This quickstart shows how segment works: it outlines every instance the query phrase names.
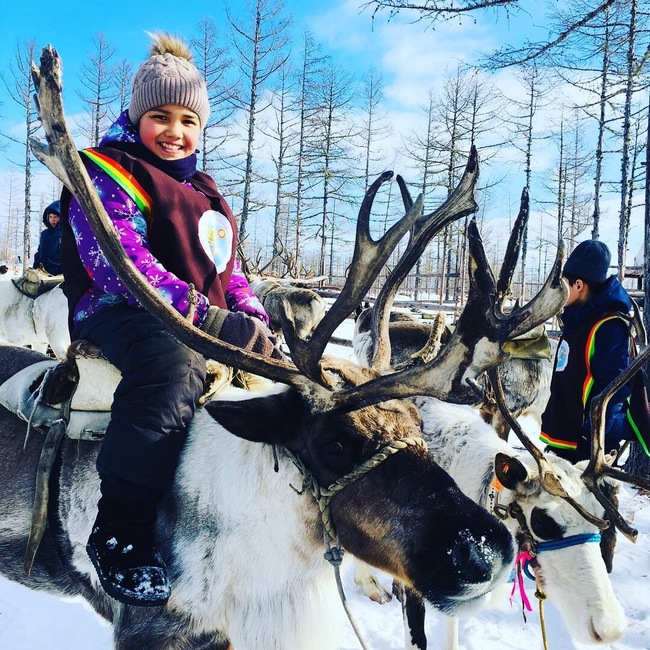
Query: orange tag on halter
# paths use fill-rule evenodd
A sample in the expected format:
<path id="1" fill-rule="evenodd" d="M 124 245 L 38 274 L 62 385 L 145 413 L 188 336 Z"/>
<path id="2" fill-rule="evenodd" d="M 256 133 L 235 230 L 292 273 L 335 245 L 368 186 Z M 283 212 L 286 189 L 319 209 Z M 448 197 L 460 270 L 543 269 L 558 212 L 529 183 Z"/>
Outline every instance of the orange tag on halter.
<path id="1" fill-rule="evenodd" d="M 490 488 L 491 487 L 500 492 L 505 488 L 499 480 L 497 476 L 496 475 L 490 484 Z"/>

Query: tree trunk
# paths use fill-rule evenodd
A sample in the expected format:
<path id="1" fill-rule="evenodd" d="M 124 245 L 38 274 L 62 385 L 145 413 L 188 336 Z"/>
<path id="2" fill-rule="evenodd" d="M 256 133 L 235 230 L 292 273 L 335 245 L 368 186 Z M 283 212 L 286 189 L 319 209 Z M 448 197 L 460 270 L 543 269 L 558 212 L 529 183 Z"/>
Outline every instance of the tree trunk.
<path id="1" fill-rule="evenodd" d="M 595 156 L 596 165 L 595 169 L 594 188 L 594 207 L 593 216 L 592 239 L 599 240 L 600 208 L 600 195 L 602 182 L 603 152 L 603 146 L 604 140 L 608 89 L 610 57 L 610 43 L 611 29 L 609 20 L 610 16 L 608 7 L 606 11 L 606 21 L 603 48 L 603 56 L 601 74 L 601 84 L 599 100 L 598 135 Z"/>
<path id="2" fill-rule="evenodd" d="M 618 256 L 618 278 L 623 281 L 627 248 L 627 238 L 629 225 L 627 221 L 628 207 L 629 178 L 630 174 L 629 165 L 629 156 L 631 125 L 631 106 L 634 82 L 635 53 L 637 0 L 630 0 L 630 18 L 628 39 L 627 72 L 622 140 L 623 144 L 623 151 L 621 161 L 621 197 L 619 221 Z"/>
<path id="3" fill-rule="evenodd" d="M 648 109 L 648 126 L 646 148 L 645 173 L 645 199 L 644 222 L 644 249 L 647 253 L 650 242 L 650 99 Z M 650 459 L 638 443 L 632 442 L 630 452 L 624 468 L 628 473 L 644 476 L 650 476 Z M 650 265 L 646 254 L 644 258 L 644 276 L 643 280 L 644 292 L 644 300 L 643 319 L 646 332 L 650 331 Z M 650 389 L 650 370 L 647 363 L 644 369 L 645 386 Z"/>

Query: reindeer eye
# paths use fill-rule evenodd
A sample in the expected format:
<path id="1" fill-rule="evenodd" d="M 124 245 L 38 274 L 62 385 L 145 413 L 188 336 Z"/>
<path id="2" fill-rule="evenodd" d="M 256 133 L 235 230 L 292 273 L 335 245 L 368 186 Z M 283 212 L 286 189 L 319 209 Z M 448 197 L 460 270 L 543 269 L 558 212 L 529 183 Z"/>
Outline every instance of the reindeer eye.
<path id="1" fill-rule="evenodd" d="M 334 458 L 339 457 L 343 454 L 344 450 L 344 446 L 339 440 L 333 440 L 328 442 L 325 446 L 324 450 L 327 455 Z"/>
<path id="2" fill-rule="evenodd" d="M 553 540 L 560 539 L 564 536 L 565 528 L 556 522 L 545 510 L 538 508 L 533 508 L 530 521 L 532 532 L 538 537 L 545 540 Z"/>

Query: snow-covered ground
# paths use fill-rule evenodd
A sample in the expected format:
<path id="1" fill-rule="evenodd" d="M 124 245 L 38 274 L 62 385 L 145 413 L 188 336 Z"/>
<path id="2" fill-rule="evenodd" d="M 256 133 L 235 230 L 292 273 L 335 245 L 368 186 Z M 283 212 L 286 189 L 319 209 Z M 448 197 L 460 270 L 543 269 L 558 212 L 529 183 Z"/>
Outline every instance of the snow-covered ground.
<path id="1" fill-rule="evenodd" d="M 51 650 L 108 650 L 112 647 L 110 628 L 81 600 L 63 599 L 29 590 L 0 578 L 0 650 L 32 650 L 36 648 Z M 639 531 L 639 541 L 634 545 L 620 535 L 611 579 L 616 593 L 628 617 L 628 631 L 619 642 L 601 647 L 611 650 L 648 650 L 650 646 L 650 600 L 647 596 L 650 570 L 650 500 L 624 485 L 621 495 L 621 509 L 624 515 Z M 506 594 L 498 609 L 481 612 L 460 622 L 460 642 L 462 650 L 537 650 L 543 648 L 539 614 L 532 581 L 527 580 L 525 585 L 534 610 L 523 619 L 520 602 L 510 603 Z M 400 605 L 394 601 L 384 605 L 372 603 L 360 595 L 348 570 L 343 577 L 350 608 L 371 650 L 402 650 L 404 646 Z M 559 614 L 550 602 L 545 602 L 544 613 L 549 650 L 586 650 L 589 646 L 573 642 L 568 635 Z M 427 633 L 430 650 L 442 648 L 445 631 L 442 617 L 433 612 L 427 617 Z M 360 647 L 349 625 L 347 625 L 341 650 L 356 650 Z M 344 346 L 330 346 L 327 353 L 350 358 L 351 349 Z M 336 337 L 347 338 L 351 336 L 352 321 L 346 321 L 335 333 Z M 287 648 L 283 650 L 310 650 L 307 640 L 304 648 Z M 390 580 L 383 575 L 384 586 L 390 591 Z"/>
<path id="2" fill-rule="evenodd" d="M 40 647 L 49 650 L 111 650 L 111 629 L 80 600 L 62 599 L 35 592 L 0 578 L 0 647 L 4 650 L 33 650 Z M 628 616 L 628 629 L 621 641 L 603 647 L 612 650 L 648 650 L 650 646 L 650 603 L 648 597 L 650 566 L 650 499 L 635 495 L 633 490 L 625 487 L 622 492 L 622 512 L 640 531 L 638 543 L 633 544 L 620 536 L 611 577 L 615 592 Z M 520 603 L 510 604 L 506 594 L 499 609 L 484 611 L 460 623 L 460 643 L 463 650 L 539 650 L 543 648 L 537 604 L 532 581 L 526 580 L 526 587 L 534 611 L 527 614 L 527 622 L 523 620 Z M 378 605 L 362 598 L 354 584 L 348 571 L 344 577 L 346 592 L 354 616 L 371 650 L 404 650 L 400 607 L 394 600 L 386 605 Z M 584 650 L 593 647 L 573 642 L 568 635 L 559 614 L 550 602 L 545 602 L 544 609 L 549 650 Z M 431 650 L 442 648 L 444 625 L 442 617 L 433 612 L 427 617 L 427 634 Z M 350 627 L 346 626 L 342 650 L 358 650 L 359 645 Z M 288 648 L 284 650 L 309 650 L 308 644 L 303 648 Z M 390 588 L 390 581 L 384 577 L 384 586 Z"/>

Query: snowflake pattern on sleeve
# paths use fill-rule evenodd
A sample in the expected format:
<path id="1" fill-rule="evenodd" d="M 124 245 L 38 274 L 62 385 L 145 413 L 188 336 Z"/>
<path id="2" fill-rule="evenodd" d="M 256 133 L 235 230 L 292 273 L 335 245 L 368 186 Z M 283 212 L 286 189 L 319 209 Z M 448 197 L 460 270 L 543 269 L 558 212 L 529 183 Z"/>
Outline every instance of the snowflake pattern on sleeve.
<path id="1" fill-rule="evenodd" d="M 91 170 L 91 178 L 106 211 L 114 226 L 124 250 L 149 283 L 155 288 L 164 300 L 170 304 L 184 317 L 189 311 L 189 286 L 172 273 L 166 270 L 149 249 L 146 220 L 133 201 L 115 181 L 99 170 Z M 79 322 L 88 316 L 111 306 L 122 303 L 134 306 L 140 304 L 119 279 L 105 257 L 78 202 L 73 197 L 68 213 L 70 224 L 74 233 L 80 258 L 91 280 L 91 285 L 75 307 L 74 321 Z M 208 299 L 197 291 L 197 302 L 194 324 L 201 322 L 208 308 Z"/>
<path id="2" fill-rule="evenodd" d="M 226 290 L 225 295 L 228 308 L 232 311 L 239 311 L 255 317 L 262 321 L 265 325 L 269 326 L 269 317 L 264 307 L 252 290 L 242 269 L 240 260 L 236 259 L 234 265 L 230 281 Z"/>

